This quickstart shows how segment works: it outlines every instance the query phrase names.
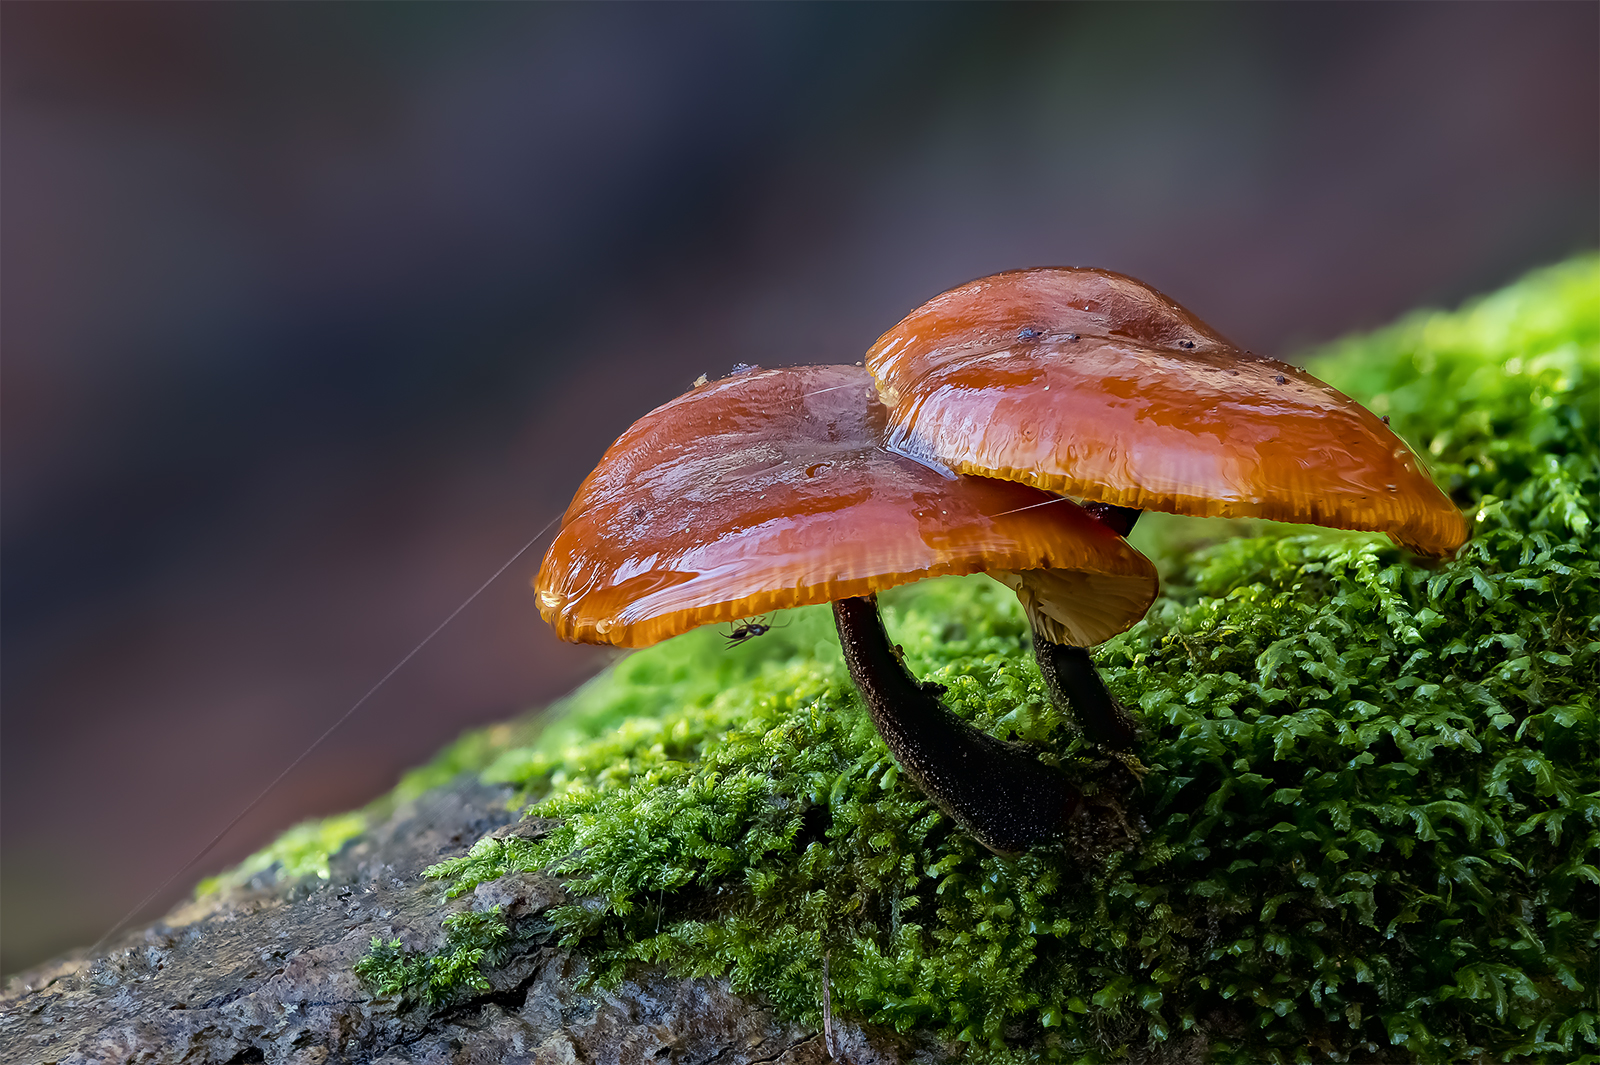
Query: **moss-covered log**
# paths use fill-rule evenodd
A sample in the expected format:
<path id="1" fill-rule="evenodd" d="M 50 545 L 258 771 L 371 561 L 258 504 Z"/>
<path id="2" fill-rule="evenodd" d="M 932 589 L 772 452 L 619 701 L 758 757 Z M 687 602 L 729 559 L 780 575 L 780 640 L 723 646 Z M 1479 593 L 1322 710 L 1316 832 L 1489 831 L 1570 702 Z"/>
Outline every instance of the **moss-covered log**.
<path id="1" fill-rule="evenodd" d="M 1448 563 L 1421 562 L 1374 535 L 1147 515 L 1133 538 L 1162 564 L 1167 592 L 1144 621 L 1094 655 L 1112 693 L 1139 716 L 1144 774 L 1138 792 L 1094 795 L 1094 781 L 1117 776 L 1078 743 L 1046 695 L 1016 599 L 986 578 L 933 582 L 884 597 L 884 615 L 913 672 L 946 688 L 946 704 L 982 729 L 1040 747 L 1101 804 L 1105 832 L 1087 844 L 1005 858 L 988 853 L 903 780 L 853 691 L 825 608 L 803 611 L 738 647 L 705 630 L 628 657 L 568 700 L 535 738 L 513 729 L 470 734 L 407 785 L 409 794 L 468 770 L 536 805 L 540 832 L 497 832 L 428 874 L 461 900 L 536 872 L 564 878 L 564 902 L 539 912 L 538 942 L 577 952 L 600 983 L 664 971 L 722 979 L 801 1026 L 821 1026 L 825 971 L 835 1020 L 927 1035 L 922 1048 L 965 1045 L 970 1060 L 1576 1060 L 1596 1054 L 1600 948 L 1600 579 L 1595 524 L 1600 485 L 1600 259 L 1590 256 L 1542 272 L 1453 314 L 1428 313 L 1318 352 L 1311 369 L 1390 419 L 1474 520 L 1475 537 Z M 383 939 L 360 966 L 367 986 L 423 1015 L 451 1018 L 482 989 L 471 952 L 505 967 L 531 933 L 514 917 L 454 918 L 426 948 Z M 352 828 L 302 833 L 280 854 L 318 875 L 316 848 Z"/>

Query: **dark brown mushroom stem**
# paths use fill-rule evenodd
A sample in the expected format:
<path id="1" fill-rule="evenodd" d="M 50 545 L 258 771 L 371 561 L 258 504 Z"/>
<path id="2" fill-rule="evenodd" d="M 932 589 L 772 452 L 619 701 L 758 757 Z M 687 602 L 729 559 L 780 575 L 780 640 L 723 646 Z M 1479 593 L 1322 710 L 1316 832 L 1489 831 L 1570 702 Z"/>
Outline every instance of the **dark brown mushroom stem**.
<path id="1" fill-rule="evenodd" d="M 992 737 L 957 717 L 939 699 L 943 686 L 918 681 L 907 669 L 883 627 L 875 596 L 835 600 L 833 609 L 847 667 L 880 733 L 901 768 L 930 799 L 992 851 L 1007 855 L 1065 838 L 1072 818 L 1083 808 L 1083 796 L 1060 769 L 1043 764 L 1029 746 Z"/>
<path id="2" fill-rule="evenodd" d="M 1035 633 L 1034 639 L 1035 655 L 1050 699 L 1068 713 L 1088 742 L 1122 752 L 1132 751 L 1138 735 L 1133 719 L 1107 689 L 1085 648 L 1054 643 Z"/>
<path id="3" fill-rule="evenodd" d="M 1054 643 L 1035 632 L 1035 654 L 1049 697 L 1076 723 L 1087 742 L 1118 751 L 1131 752 L 1138 737 L 1134 720 L 1109 692 L 1099 675 L 1086 648 Z M 1085 502 L 1082 508 L 1120 536 L 1127 537 L 1143 511 L 1101 502 Z"/>

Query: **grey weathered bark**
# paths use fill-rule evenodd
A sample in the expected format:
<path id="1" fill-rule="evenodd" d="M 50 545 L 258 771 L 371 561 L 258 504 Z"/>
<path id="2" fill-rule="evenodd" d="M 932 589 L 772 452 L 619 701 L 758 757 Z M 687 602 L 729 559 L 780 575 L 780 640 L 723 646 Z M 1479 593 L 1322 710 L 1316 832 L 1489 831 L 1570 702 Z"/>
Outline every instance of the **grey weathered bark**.
<path id="1" fill-rule="evenodd" d="M 419 876 L 428 865 L 463 852 L 489 831 L 522 832 L 506 805 L 511 792 L 464 780 L 408 803 L 335 856 L 329 881 L 268 885 L 180 907 L 164 921 L 125 937 L 97 957 L 71 957 L 13 977 L 0 998 L 0 1063 L 23 1065 L 141 1062 L 244 1063 L 510 1063 L 819 1063 L 829 1060 L 819 1032 L 779 1019 L 764 1004 L 734 996 L 724 980 L 676 978 L 647 968 L 611 991 L 574 989 L 586 962 L 572 952 L 535 938 L 500 967 L 485 972 L 493 989 L 442 1011 L 430 1011 L 370 992 L 351 970 L 377 936 L 400 939 L 409 949 L 434 951 L 442 946 L 441 918 L 453 908 L 502 906 L 507 916 L 527 921 L 565 897 L 560 882 L 540 875 L 514 875 L 480 886 L 475 895 L 445 903 L 442 886 Z M 833 1031 L 837 1059 L 865 1063 L 946 1059 L 952 1049 L 929 1038 L 914 1040 L 852 1026 L 835 1017 Z"/>

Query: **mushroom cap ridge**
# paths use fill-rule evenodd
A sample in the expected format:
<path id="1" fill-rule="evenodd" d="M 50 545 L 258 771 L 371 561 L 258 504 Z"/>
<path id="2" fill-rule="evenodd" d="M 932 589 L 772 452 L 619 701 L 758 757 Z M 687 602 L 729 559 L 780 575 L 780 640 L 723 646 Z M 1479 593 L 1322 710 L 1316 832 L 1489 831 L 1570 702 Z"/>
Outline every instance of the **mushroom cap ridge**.
<path id="1" fill-rule="evenodd" d="M 865 358 L 891 411 L 890 446 L 962 473 L 1004 477 L 1085 500 L 1193 515 L 1250 517 L 1388 532 L 1399 543 L 1425 554 L 1449 554 L 1467 538 L 1468 524 L 1406 445 L 1379 418 L 1336 390 L 1293 365 L 1243 352 L 1180 305 L 1133 278 L 1095 269 L 1045 268 L 1002 273 L 950 290 L 914 311 L 877 341 Z"/>
<path id="2" fill-rule="evenodd" d="M 541 613 L 564 640 L 641 648 L 693 628 L 792 607 L 864 595 L 927 577 L 989 571 L 1066 570 L 1084 573 L 1099 593 L 1079 620 L 1082 634 L 1101 641 L 1139 620 L 1157 592 L 1154 565 L 1076 505 L 1025 486 L 995 479 L 954 476 L 884 448 L 887 414 L 865 369 L 846 365 L 748 371 L 696 388 L 641 418 L 615 442 L 579 489 L 535 581 Z"/>

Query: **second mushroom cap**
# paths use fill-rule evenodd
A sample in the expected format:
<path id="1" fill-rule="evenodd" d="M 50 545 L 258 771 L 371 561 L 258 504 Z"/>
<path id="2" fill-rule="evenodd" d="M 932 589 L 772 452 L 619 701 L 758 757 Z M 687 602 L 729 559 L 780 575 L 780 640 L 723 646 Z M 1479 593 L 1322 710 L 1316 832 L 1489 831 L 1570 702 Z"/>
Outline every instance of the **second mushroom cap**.
<path id="1" fill-rule="evenodd" d="M 966 473 L 1010 478 L 1054 492 L 1121 507 L 1205 516 L 1239 516 L 1381 531 L 1423 554 L 1449 554 L 1466 539 L 1467 523 L 1406 446 L 1377 416 L 1294 365 L 1244 353 L 1178 304 L 1130 277 L 1095 269 L 1045 268 L 998 274 L 958 287 L 924 304 L 878 340 L 865 359 L 891 412 L 890 445 Z"/>

